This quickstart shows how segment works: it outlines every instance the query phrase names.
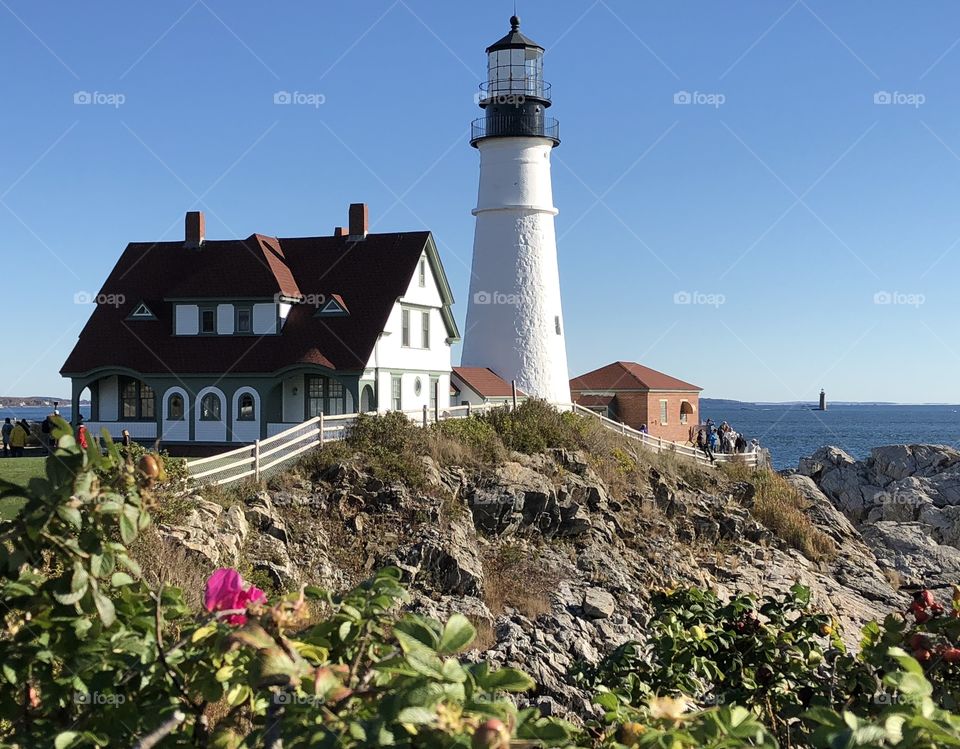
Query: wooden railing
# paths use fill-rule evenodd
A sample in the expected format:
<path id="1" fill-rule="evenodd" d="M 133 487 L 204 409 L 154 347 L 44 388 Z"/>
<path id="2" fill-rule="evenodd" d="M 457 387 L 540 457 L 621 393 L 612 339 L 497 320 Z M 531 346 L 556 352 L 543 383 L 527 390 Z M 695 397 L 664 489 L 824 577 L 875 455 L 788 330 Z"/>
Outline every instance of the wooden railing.
<path id="1" fill-rule="evenodd" d="M 267 438 L 217 455 L 187 461 L 187 469 L 192 478 L 203 483 L 226 484 L 247 478 L 257 481 L 275 472 L 310 449 L 345 439 L 358 418 L 358 413 L 338 415 L 320 415 Z M 659 453 L 671 453 L 682 459 L 706 466 L 739 460 L 750 466 L 764 465 L 767 459 L 765 451 L 730 455 L 716 452 L 714 463 L 698 448 L 649 435 L 576 404 L 557 404 L 558 409 L 597 419 L 603 427 L 639 443 L 646 449 Z M 506 406 L 490 404 L 479 406 L 458 406 L 441 409 L 431 409 L 425 406 L 420 410 L 403 412 L 413 422 L 425 426 L 441 421 L 464 418 Z"/>
<path id="2" fill-rule="evenodd" d="M 691 460 L 700 465 L 709 467 L 717 464 L 738 461 L 752 467 L 767 465 L 767 451 L 761 450 L 752 452 L 731 454 L 716 452 L 712 462 L 703 450 L 692 445 L 674 442 L 650 435 L 630 427 L 577 404 L 572 404 L 573 413 L 598 419 L 604 427 L 640 443 L 646 448 L 658 453 L 671 453 L 682 459 Z"/>

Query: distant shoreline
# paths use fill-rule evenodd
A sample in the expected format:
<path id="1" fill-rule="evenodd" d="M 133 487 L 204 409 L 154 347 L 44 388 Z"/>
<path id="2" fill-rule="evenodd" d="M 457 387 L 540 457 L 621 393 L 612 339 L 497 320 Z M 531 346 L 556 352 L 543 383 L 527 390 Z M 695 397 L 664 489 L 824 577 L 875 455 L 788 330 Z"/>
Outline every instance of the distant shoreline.
<path id="1" fill-rule="evenodd" d="M 700 404 L 714 407 L 723 406 L 748 406 L 771 407 L 804 407 L 817 408 L 819 405 L 817 401 L 758 402 L 736 400 L 730 399 L 700 397 Z M 901 407 L 905 406 L 916 407 L 960 407 L 960 404 L 937 402 L 925 402 L 913 403 L 865 401 L 861 402 L 841 401 L 827 402 L 828 409 L 835 406 L 852 407 Z"/>

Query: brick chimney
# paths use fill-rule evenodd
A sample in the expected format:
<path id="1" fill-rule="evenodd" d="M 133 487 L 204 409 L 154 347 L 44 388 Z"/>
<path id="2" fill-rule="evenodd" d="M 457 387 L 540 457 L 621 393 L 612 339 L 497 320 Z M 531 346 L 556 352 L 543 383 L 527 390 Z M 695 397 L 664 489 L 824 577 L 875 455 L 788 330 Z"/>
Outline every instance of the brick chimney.
<path id="1" fill-rule="evenodd" d="M 351 204 L 349 208 L 349 237 L 354 240 L 364 239 L 368 233 L 369 221 L 368 206 L 363 202 L 358 204 Z"/>
<path id="2" fill-rule="evenodd" d="M 186 213 L 185 220 L 185 247 L 195 249 L 201 247 L 204 241 L 205 235 L 205 221 L 203 212 L 199 211 L 191 211 Z"/>
<path id="3" fill-rule="evenodd" d="M 348 228 L 339 226 L 335 227 L 333 235 L 335 237 L 348 237 Z"/>

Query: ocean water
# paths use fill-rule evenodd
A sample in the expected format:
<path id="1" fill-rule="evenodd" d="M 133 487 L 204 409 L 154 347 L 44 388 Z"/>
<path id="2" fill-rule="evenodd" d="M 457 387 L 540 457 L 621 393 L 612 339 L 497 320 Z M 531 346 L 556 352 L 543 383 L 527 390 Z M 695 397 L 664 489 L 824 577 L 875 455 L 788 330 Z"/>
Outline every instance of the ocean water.
<path id="1" fill-rule="evenodd" d="M 41 422 L 53 411 L 52 407 L 0 407 L 0 424 L 6 418 L 10 418 L 13 420 L 25 419 L 30 422 Z M 62 417 L 68 421 L 71 419 L 71 408 L 69 404 L 61 404 L 58 409 Z M 88 406 L 83 406 L 80 411 L 83 418 L 89 418 L 90 411 Z"/>
<path id="2" fill-rule="evenodd" d="M 701 406 L 701 419 L 711 418 L 718 424 L 725 420 L 749 439 L 758 438 L 762 446 L 770 449 L 775 469 L 796 468 L 799 458 L 810 455 L 823 445 L 838 446 L 859 460 L 868 457 L 871 448 L 885 445 L 918 443 L 943 444 L 960 448 L 960 405 L 843 405 L 829 406 L 827 411 L 819 411 L 810 406 L 792 405 L 726 404 L 712 404 L 708 401 Z"/>

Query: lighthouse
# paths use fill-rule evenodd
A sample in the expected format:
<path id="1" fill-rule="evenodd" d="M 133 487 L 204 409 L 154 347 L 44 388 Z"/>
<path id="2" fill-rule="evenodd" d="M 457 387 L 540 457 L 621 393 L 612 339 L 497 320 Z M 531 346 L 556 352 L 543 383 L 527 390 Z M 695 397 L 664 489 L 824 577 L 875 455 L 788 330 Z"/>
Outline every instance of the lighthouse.
<path id="1" fill-rule="evenodd" d="M 472 212 L 476 219 L 470 290 L 461 362 L 464 367 L 487 367 L 531 396 L 555 403 L 570 403 L 570 394 L 556 244 L 555 217 L 558 212 L 553 203 L 550 162 L 552 149 L 560 144 L 558 121 L 545 115 L 551 104 L 551 86 L 543 80 L 543 48 L 520 32 L 520 18 L 512 16 L 510 33 L 487 48 L 489 78 L 481 84 L 479 105 L 485 114 L 471 125 L 471 143 L 480 153 L 480 177 L 477 206 Z"/>

